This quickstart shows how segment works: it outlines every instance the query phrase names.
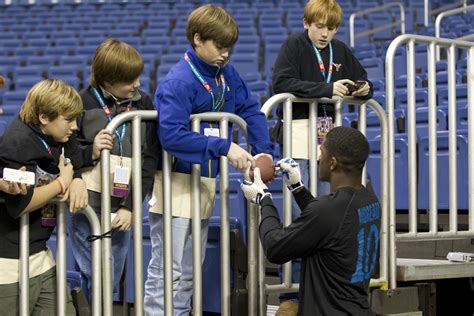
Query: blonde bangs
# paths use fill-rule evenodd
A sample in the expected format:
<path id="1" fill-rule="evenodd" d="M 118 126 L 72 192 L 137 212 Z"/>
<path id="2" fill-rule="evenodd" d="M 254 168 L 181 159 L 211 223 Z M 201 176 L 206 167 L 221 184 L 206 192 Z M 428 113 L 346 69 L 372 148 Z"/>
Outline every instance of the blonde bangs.
<path id="1" fill-rule="evenodd" d="M 115 39 L 108 39 L 99 45 L 96 50 L 92 64 L 90 84 L 94 86 L 98 85 L 121 83 L 130 83 L 137 79 L 141 74 L 144 68 L 144 63 L 142 58 L 138 51 L 133 46 Z"/>
<path id="2" fill-rule="evenodd" d="M 232 17 L 224 8 L 208 4 L 198 8 L 191 13 L 188 19 L 186 30 L 187 37 L 190 43 L 194 44 L 194 34 L 199 34 L 202 41 L 213 40 L 215 44 L 221 48 L 230 48 L 234 46 L 238 39 L 239 33 L 237 25 L 233 17 Z"/>
<path id="3" fill-rule="evenodd" d="M 338 28 L 342 21 L 342 9 L 336 1 L 332 0 L 310 0 L 307 4 L 304 11 L 304 17 L 305 21 L 309 24 L 316 23 L 322 23 L 326 24 L 329 28 Z"/>
<path id="4" fill-rule="evenodd" d="M 39 115 L 44 114 L 49 120 L 53 120 L 61 115 L 67 118 L 75 118 L 81 114 L 83 109 L 83 105 L 81 97 L 75 89 L 66 83 L 60 80 L 51 79 L 47 79 L 39 82 L 32 87 L 28 93 L 24 103 L 20 111 L 20 117 L 23 122 L 37 124 L 39 123 Z"/>

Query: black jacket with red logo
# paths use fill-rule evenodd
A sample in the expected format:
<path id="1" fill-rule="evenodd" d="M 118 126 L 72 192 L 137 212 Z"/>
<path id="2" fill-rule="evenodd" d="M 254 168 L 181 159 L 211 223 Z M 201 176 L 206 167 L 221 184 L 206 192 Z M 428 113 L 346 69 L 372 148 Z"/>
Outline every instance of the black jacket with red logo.
<path id="1" fill-rule="evenodd" d="M 362 99 L 368 99 L 372 98 L 373 92 L 373 87 L 371 82 L 367 80 L 367 74 L 365 70 L 351 51 L 344 43 L 336 39 L 331 40 L 333 51 L 333 71 L 330 83 L 326 83 L 320 71 L 318 62 L 310 39 L 306 30 L 302 33 L 290 35 L 282 46 L 278 56 L 274 65 L 273 76 L 273 87 L 274 93 L 291 93 L 298 97 L 307 98 L 320 98 L 325 97 L 332 98 L 333 82 L 344 79 L 349 79 L 353 81 L 361 80 L 368 81 L 371 88 L 369 94 Z M 302 104 L 294 103 L 293 110 L 293 119 L 307 119 L 309 111 L 307 104 Z M 329 61 L 329 46 L 320 51 L 327 73 Z M 279 119 L 283 118 L 281 106 L 278 110 Z M 333 114 L 332 107 L 328 106 L 329 115 Z"/>

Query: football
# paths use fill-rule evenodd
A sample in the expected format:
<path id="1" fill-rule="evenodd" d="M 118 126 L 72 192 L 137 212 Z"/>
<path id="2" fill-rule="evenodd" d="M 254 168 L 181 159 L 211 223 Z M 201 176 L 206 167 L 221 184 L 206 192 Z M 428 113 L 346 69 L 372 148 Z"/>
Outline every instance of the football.
<path id="1" fill-rule="evenodd" d="M 260 155 L 256 160 L 256 167 L 260 168 L 261 178 L 264 183 L 268 183 L 269 181 L 273 180 L 275 171 L 275 165 L 273 161 L 269 156 L 265 155 Z M 253 169 L 250 169 L 249 175 L 251 180 L 254 181 L 254 176 Z"/>

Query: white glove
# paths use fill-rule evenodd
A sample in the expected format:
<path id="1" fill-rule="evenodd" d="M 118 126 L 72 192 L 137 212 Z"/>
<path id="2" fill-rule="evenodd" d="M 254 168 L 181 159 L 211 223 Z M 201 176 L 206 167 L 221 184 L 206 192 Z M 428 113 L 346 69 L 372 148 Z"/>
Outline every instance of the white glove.
<path id="1" fill-rule="evenodd" d="M 253 203 L 260 205 L 264 197 L 268 196 L 271 198 L 272 196 L 267 187 L 262 181 L 259 168 L 254 168 L 254 183 L 250 182 L 248 178 L 248 172 L 246 172 L 245 180 L 240 186 L 247 200 Z M 248 166 L 247 170 L 251 169 Z"/>
<path id="2" fill-rule="evenodd" d="M 304 185 L 301 179 L 301 175 L 300 171 L 299 164 L 291 158 L 284 158 L 278 161 L 277 165 L 280 169 L 282 171 L 283 179 L 289 190 L 292 192 L 304 186 Z"/>

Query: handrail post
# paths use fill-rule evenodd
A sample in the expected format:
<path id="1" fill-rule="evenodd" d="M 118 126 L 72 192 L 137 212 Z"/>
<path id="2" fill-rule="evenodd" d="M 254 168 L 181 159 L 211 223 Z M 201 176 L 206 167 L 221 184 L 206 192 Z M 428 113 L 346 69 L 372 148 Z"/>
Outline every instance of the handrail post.
<path id="1" fill-rule="evenodd" d="M 138 255 L 134 259 L 134 275 L 141 273 L 134 282 L 135 294 L 141 296 L 135 303 L 136 313 L 139 315 L 143 314 L 143 302 L 142 257 L 142 229 L 141 208 L 142 204 L 141 199 L 141 143 L 140 141 L 141 119 L 150 120 L 157 118 L 157 111 L 151 111 L 140 110 L 122 113 L 113 118 L 107 125 L 106 128 L 111 133 L 123 123 L 128 121 L 132 121 L 132 153 L 133 172 L 132 179 L 134 186 L 133 201 L 135 210 L 141 209 L 133 215 L 134 229 L 134 253 Z M 110 150 L 104 149 L 101 153 L 101 220 L 101 234 L 111 231 L 111 222 L 110 218 L 111 208 Z M 104 238 L 102 242 L 102 253 L 103 311 L 104 316 L 111 316 L 113 312 L 112 261 L 112 246 L 110 238 Z"/>
<path id="2" fill-rule="evenodd" d="M 142 242 L 143 238 L 142 229 L 142 177 L 141 158 L 142 154 L 141 147 L 141 117 L 138 115 L 132 119 L 132 160 L 133 170 L 132 174 L 133 188 L 133 240 L 134 262 L 134 303 L 135 315 L 140 316 L 144 314 L 143 302 L 144 298 L 143 287 L 143 259 Z"/>
<path id="3" fill-rule="evenodd" d="M 102 282 L 101 273 L 101 239 L 97 239 L 91 242 L 91 248 L 92 254 L 92 315 L 97 316 L 101 315 L 102 303 L 102 293 L 101 286 Z M 80 211 L 87 217 L 91 230 L 91 234 L 96 236 L 100 235 L 100 223 L 94 210 L 89 206 L 88 206 Z"/>
<path id="4" fill-rule="evenodd" d="M 66 300 L 67 286 L 66 279 L 67 281 L 66 264 L 66 203 L 57 203 L 57 233 L 56 272 L 57 310 L 58 315 L 66 315 Z"/>
<path id="5" fill-rule="evenodd" d="M 173 263 L 172 240 L 172 210 L 171 187 L 171 157 L 167 152 L 163 150 L 163 160 L 162 169 L 163 185 L 162 189 L 163 195 L 163 233 L 164 255 L 163 262 L 164 260 L 164 307 L 166 316 L 173 316 L 174 311 L 173 300 Z"/>
<path id="6" fill-rule="evenodd" d="M 21 316 L 25 316 L 29 315 L 29 213 L 21 215 L 20 222 L 20 273 L 19 284 L 20 296 L 19 303 L 20 301 L 19 311 Z"/>
<path id="7" fill-rule="evenodd" d="M 221 257 L 220 261 L 221 281 L 221 316 L 231 316 L 231 300 L 230 277 L 230 273 L 229 269 L 230 265 L 230 255 L 229 251 L 230 239 L 229 216 L 229 181 L 228 160 L 226 156 L 220 156 L 220 163 L 220 222 L 221 226 L 220 231 L 220 249 Z M 221 118 L 219 129 L 221 138 L 228 139 L 228 118 Z"/>
<path id="8" fill-rule="evenodd" d="M 193 261 L 193 315 L 199 316 L 202 315 L 202 258 L 201 253 L 202 249 L 201 234 L 201 205 L 200 188 L 201 166 L 198 164 L 192 164 L 192 177 L 191 181 L 192 187 L 192 237 L 193 245 L 192 243 Z M 200 131 L 200 119 L 196 118 L 192 120 L 192 131 L 199 133 Z"/>

